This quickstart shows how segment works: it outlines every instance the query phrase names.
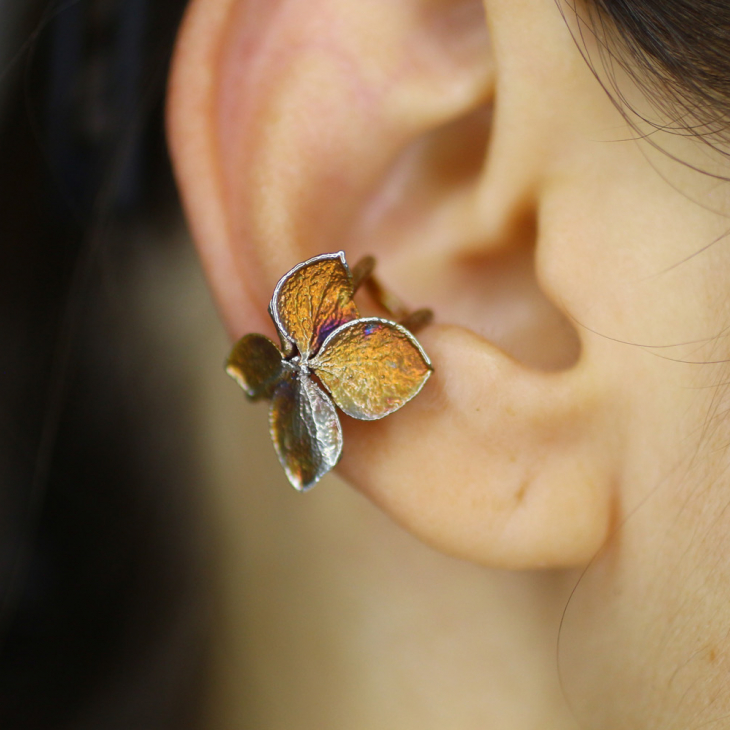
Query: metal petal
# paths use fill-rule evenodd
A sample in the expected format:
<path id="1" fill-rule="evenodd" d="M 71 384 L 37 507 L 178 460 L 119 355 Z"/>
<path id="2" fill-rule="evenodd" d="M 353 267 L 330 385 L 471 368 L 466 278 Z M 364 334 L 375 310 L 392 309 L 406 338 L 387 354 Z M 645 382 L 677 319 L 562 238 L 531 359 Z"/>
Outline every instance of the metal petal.
<path id="1" fill-rule="evenodd" d="M 398 324 L 378 318 L 362 318 L 342 325 L 325 340 L 317 357 L 310 361 L 310 365 L 332 396 L 336 404 L 349 416 L 363 420 L 379 419 L 399 409 L 419 392 L 432 372 L 431 363 L 420 345 L 410 332 Z"/>
<path id="2" fill-rule="evenodd" d="M 280 460 L 292 485 L 299 491 L 307 491 L 338 462 L 342 449 L 342 431 L 336 410 L 329 398 L 307 374 L 292 371 L 280 384 L 274 394 L 270 414 L 270 428 L 275 447 Z"/>
<path id="3" fill-rule="evenodd" d="M 270 311 L 280 333 L 298 348 L 299 352 L 305 359 L 318 351 L 322 343 L 331 332 L 344 323 L 357 318 L 359 314 L 353 299 L 353 286 L 352 277 L 346 262 L 344 252 L 317 256 L 297 266 L 285 275 L 278 283 L 271 302 Z"/>
<path id="4" fill-rule="evenodd" d="M 282 368 L 283 364 L 281 352 L 272 341 L 260 334 L 248 334 L 241 338 L 232 349 L 226 364 L 226 372 L 237 381 L 251 399 L 270 398 L 283 375 Z"/>

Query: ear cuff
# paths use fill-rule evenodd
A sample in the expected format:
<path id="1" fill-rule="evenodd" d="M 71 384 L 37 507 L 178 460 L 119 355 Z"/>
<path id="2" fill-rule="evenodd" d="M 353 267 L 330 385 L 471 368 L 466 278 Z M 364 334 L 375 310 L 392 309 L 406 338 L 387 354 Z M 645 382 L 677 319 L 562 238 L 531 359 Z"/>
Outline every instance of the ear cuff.
<path id="1" fill-rule="evenodd" d="M 246 334 L 235 345 L 226 363 L 226 370 L 239 384 L 251 400 L 270 399 L 270 431 L 278 457 L 292 485 L 299 491 L 307 491 L 340 460 L 342 452 L 342 431 L 336 407 L 349 416 L 361 420 L 378 420 L 398 410 L 419 393 L 433 371 L 430 361 L 413 333 L 433 320 L 432 310 L 422 309 L 411 312 L 374 277 L 375 258 L 367 255 L 350 270 L 343 251 L 314 257 L 294 267 L 276 285 L 269 309 L 280 339 L 279 347 L 261 334 Z M 352 297 L 363 286 L 375 303 L 394 319 L 361 316 Z"/>

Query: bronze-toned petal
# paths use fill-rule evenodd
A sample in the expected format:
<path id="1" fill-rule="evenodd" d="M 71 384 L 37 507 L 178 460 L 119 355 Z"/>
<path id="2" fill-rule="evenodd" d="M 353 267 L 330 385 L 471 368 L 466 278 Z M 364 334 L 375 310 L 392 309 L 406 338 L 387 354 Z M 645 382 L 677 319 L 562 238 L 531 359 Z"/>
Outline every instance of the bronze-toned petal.
<path id="1" fill-rule="evenodd" d="M 316 358 L 310 361 L 310 365 L 332 396 L 336 404 L 349 416 L 363 420 L 379 419 L 399 409 L 419 392 L 432 372 L 430 361 L 412 334 L 399 324 L 376 318 L 362 318 L 345 324 L 331 334 L 324 343 Z"/>
<path id="2" fill-rule="evenodd" d="M 232 349 L 226 364 L 226 372 L 236 380 L 252 400 L 271 397 L 275 388 L 282 376 L 282 355 L 274 343 L 263 335 L 253 333 L 246 335 L 239 340 Z"/>
<path id="3" fill-rule="evenodd" d="M 307 491 L 339 461 L 342 448 L 342 432 L 336 409 L 328 397 L 308 375 L 292 370 L 281 382 L 274 394 L 270 414 L 270 428 L 275 447 L 280 460 L 292 485 L 299 491 Z"/>
<path id="4" fill-rule="evenodd" d="M 273 295 L 270 311 L 280 333 L 294 344 L 305 359 L 317 352 L 324 339 L 339 326 L 358 317 L 359 313 L 353 299 L 353 284 L 351 275 L 345 260 L 344 252 L 317 256 L 295 267 L 279 281 Z"/>

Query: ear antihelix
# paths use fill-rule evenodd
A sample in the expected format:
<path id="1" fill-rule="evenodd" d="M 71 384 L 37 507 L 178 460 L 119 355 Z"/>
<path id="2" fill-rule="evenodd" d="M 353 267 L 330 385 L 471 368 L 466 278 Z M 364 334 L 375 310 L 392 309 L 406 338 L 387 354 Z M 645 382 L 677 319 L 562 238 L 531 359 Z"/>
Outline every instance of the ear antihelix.
<path id="1" fill-rule="evenodd" d="M 209 0 L 222 20 L 216 26 L 201 12 L 193 5 L 180 40 L 170 106 L 172 147 L 187 172 L 181 188 L 195 219 L 207 216 L 208 205 L 197 204 L 196 188 L 216 182 L 218 209 L 222 202 L 226 215 L 216 228 L 227 231 L 229 251 L 238 257 L 264 252 L 265 277 L 269 282 L 295 261 L 341 245 L 398 152 L 415 136 L 456 118 L 483 103 L 492 78 L 483 12 L 477 0 L 450 2 L 416 0 L 357 3 L 315 0 L 285 2 Z M 205 147 L 205 170 L 189 161 L 191 152 L 198 158 Z M 198 138 L 182 145 L 179 137 L 194 127 Z M 251 263 L 236 260 L 219 275 Z M 207 250 L 209 223 L 198 243 Z M 255 295 L 266 297 L 264 288 Z"/>

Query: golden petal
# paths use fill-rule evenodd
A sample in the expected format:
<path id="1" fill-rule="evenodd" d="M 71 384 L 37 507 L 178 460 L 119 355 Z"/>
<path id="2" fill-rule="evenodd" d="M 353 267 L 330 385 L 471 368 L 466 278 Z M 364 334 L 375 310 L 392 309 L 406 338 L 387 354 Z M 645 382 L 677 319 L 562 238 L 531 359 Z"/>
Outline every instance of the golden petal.
<path id="1" fill-rule="evenodd" d="M 346 262 L 344 252 L 317 256 L 297 266 L 285 275 L 278 283 L 271 302 L 270 311 L 280 333 L 297 347 L 301 355 L 306 358 L 318 351 L 322 343 L 331 332 L 341 325 L 358 317 L 359 313 L 353 299 L 353 286 L 352 277 Z"/>
<path id="2" fill-rule="evenodd" d="M 329 391 L 335 402 L 347 415 L 362 420 L 373 420 L 381 418 L 400 408 L 419 392 L 432 372 L 430 361 L 412 334 L 399 324 L 376 318 L 363 318 L 345 324 L 332 333 L 324 342 L 318 355 L 309 364 Z"/>
<path id="3" fill-rule="evenodd" d="M 279 350 L 273 342 L 261 334 L 248 334 L 241 338 L 233 348 L 226 364 L 226 370 L 239 384 L 252 400 L 271 397 L 276 386 L 282 376 L 282 356 Z"/>
<path id="4" fill-rule="evenodd" d="M 338 462 L 342 449 L 342 431 L 336 410 L 329 398 L 308 375 L 298 372 L 292 368 L 278 386 L 273 397 L 270 414 L 271 435 L 280 460 L 292 485 L 299 491 L 307 491 Z"/>

